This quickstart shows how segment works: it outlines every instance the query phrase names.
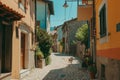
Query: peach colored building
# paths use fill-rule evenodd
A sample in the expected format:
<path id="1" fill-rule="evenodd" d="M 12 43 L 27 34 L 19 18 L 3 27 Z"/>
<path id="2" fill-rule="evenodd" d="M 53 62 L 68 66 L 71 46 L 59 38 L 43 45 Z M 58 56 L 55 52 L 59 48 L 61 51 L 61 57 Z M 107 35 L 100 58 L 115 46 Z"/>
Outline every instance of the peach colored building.
<path id="1" fill-rule="evenodd" d="M 1 80 L 4 76 L 11 75 L 11 79 L 15 79 L 20 80 L 20 78 L 24 75 L 22 75 L 23 73 L 28 71 L 33 68 L 34 68 L 34 50 L 33 52 L 32 48 L 34 44 L 34 41 L 33 36 L 34 38 L 35 20 L 35 0 L 0 0 L 0 78 Z"/>

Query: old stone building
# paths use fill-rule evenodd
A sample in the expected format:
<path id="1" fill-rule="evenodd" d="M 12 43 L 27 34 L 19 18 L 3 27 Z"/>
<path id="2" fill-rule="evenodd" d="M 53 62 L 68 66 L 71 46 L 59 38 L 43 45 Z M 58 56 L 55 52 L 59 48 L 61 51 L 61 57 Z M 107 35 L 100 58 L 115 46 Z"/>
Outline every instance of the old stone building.
<path id="1" fill-rule="evenodd" d="M 70 20 L 65 22 L 63 25 L 63 36 L 65 40 L 65 46 L 64 44 L 65 48 L 64 46 L 65 50 L 64 48 L 65 52 L 66 53 L 75 55 L 76 53 L 76 48 L 74 48 L 76 47 L 72 48 L 73 46 L 73 42 L 76 41 L 75 35 L 78 28 L 82 26 L 82 25 L 88 23 L 85 21 L 77 21 L 77 18 Z M 72 51 L 73 50 L 75 51 Z"/>

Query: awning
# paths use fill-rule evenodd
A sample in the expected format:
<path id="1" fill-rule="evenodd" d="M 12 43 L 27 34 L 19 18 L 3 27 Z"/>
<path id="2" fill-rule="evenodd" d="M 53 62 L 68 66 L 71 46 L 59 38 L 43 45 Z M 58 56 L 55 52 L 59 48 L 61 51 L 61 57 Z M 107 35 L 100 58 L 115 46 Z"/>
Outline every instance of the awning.
<path id="1" fill-rule="evenodd" d="M 53 1 L 47 0 L 43 0 L 43 1 L 48 3 L 48 5 L 50 12 L 51 15 L 54 15 L 54 6 Z"/>
<path id="2" fill-rule="evenodd" d="M 18 12 L 14 10 L 8 6 L 4 4 L 3 5 L 1 1 L 0 3 L 0 19 L 6 20 L 7 21 L 11 20 L 16 21 L 14 20 L 19 20 L 23 17 L 25 16 L 22 15 Z"/>

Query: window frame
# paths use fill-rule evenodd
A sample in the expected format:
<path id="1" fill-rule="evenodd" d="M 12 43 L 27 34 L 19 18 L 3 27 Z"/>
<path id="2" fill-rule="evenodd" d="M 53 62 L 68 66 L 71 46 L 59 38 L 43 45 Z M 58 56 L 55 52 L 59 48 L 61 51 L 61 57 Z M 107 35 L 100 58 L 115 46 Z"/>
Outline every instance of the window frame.
<path id="1" fill-rule="evenodd" d="M 107 24 L 106 17 L 106 4 L 104 4 L 101 9 L 99 13 L 101 13 L 99 15 L 100 27 L 100 38 L 105 37 L 107 34 L 107 27 L 106 22 Z"/>
<path id="2" fill-rule="evenodd" d="M 25 13 L 28 6 L 28 0 L 19 0 L 19 4 L 18 2 L 19 8 L 21 8 Z M 21 2 L 24 1 L 24 3 Z"/>

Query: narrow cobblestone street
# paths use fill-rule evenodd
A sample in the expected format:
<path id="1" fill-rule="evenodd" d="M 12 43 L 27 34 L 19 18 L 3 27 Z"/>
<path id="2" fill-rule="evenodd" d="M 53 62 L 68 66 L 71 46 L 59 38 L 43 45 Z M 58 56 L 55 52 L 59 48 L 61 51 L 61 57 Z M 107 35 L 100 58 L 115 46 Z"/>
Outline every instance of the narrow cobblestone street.
<path id="1" fill-rule="evenodd" d="M 51 64 L 47 66 L 46 65 L 43 69 L 39 69 L 37 68 L 31 71 L 29 75 L 25 76 L 22 80 L 90 80 L 89 78 L 88 71 L 84 70 L 81 69 L 81 65 L 79 61 L 76 57 L 72 57 L 75 59 L 73 59 L 73 63 L 71 65 L 70 62 L 67 60 L 72 56 L 68 56 L 63 54 L 56 53 L 52 53 L 51 56 Z"/>

